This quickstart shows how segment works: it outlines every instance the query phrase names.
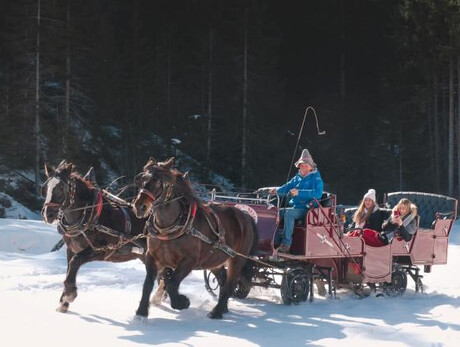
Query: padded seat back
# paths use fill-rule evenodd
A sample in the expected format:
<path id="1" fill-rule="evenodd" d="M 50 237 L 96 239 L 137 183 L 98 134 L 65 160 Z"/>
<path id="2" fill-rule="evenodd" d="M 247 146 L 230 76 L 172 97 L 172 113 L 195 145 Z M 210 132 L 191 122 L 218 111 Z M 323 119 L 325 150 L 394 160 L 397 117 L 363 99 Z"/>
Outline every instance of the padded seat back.
<path id="1" fill-rule="evenodd" d="M 391 193 L 388 193 L 386 197 L 386 203 L 392 208 L 403 198 L 407 198 L 418 207 L 418 215 L 420 216 L 419 225 L 421 228 L 428 229 L 432 227 L 432 223 L 436 218 L 436 213 L 446 214 L 446 218 L 456 218 L 457 206 L 457 200 L 453 198 L 441 195 L 427 193 L 413 192 L 395 192 Z"/>

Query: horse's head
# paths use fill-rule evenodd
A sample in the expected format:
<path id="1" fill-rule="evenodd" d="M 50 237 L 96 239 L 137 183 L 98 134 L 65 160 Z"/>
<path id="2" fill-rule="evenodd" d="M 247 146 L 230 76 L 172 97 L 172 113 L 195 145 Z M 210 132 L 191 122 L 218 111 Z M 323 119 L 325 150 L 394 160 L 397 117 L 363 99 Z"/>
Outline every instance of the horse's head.
<path id="1" fill-rule="evenodd" d="M 67 163 L 65 160 L 60 163 L 56 169 L 52 169 L 45 164 L 45 174 L 47 178 L 41 189 L 41 193 L 45 200 L 41 213 L 42 218 L 45 222 L 50 224 L 57 220 L 60 213 L 70 206 L 74 204 L 76 196 L 77 184 L 78 184 L 76 175 L 72 174 L 74 165 L 71 163 Z M 87 180 L 89 185 L 94 179 L 94 171 L 92 167 L 85 176 L 83 180 Z"/>
<path id="2" fill-rule="evenodd" d="M 172 157 L 164 162 L 158 162 L 151 157 L 144 167 L 142 172 L 137 175 L 134 180 L 135 184 L 140 190 L 134 202 L 134 208 L 137 218 L 146 218 L 152 210 L 153 206 L 163 202 L 167 199 L 168 191 L 170 191 L 175 180 L 174 172 L 171 170 L 174 161 L 174 157 Z"/>

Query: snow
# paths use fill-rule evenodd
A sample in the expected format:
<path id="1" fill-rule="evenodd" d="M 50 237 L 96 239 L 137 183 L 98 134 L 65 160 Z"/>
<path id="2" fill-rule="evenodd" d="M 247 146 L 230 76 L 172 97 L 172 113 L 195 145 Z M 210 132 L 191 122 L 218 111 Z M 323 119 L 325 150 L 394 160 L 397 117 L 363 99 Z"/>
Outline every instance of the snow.
<path id="1" fill-rule="evenodd" d="M 0 191 L 0 199 L 6 199 L 11 202 L 11 207 L 5 208 L 5 218 L 11 218 L 30 219 L 37 220 L 41 218 L 39 213 L 34 212 L 28 208 L 21 204 L 15 200 L 9 195 Z"/>
<path id="2" fill-rule="evenodd" d="M 167 300 L 159 307 L 152 307 L 148 319 L 134 320 L 134 313 L 140 300 L 144 273 L 143 264 L 138 261 L 116 264 L 101 262 L 94 262 L 83 265 L 77 278 L 79 295 L 66 314 L 56 312 L 66 270 L 65 248 L 53 253 L 48 252 L 60 238 L 54 226 L 49 226 L 40 221 L 0 219 L 0 339 L 2 346 L 112 346 L 138 346 L 149 345 L 172 346 L 294 346 L 308 345 L 339 346 L 457 346 L 460 338 L 460 223 L 456 223 L 451 235 L 447 265 L 433 266 L 432 273 L 424 274 L 425 294 L 416 294 L 411 280 L 405 294 L 399 298 L 371 297 L 357 300 L 349 291 L 338 291 L 338 299 L 316 297 L 314 302 L 288 306 L 281 302 L 279 290 L 254 288 L 245 300 L 230 299 L 229 311 L 222 320 L 211 320 L 205 316 L 216 303 L 204 288 L 202 271 L 196 271 L 183 281 L 181 291 L 191 299 L 189 310 L 179 311 L 171 309 Z"/>

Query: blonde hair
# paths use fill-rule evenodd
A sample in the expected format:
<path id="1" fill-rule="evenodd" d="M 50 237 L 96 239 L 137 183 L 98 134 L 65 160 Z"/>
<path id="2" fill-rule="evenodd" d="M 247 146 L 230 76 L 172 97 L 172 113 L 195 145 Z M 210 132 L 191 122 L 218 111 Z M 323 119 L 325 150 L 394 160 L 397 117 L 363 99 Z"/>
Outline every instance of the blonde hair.
<path id="1" fill-rule="evenodd" d="M 395 206 L 394 205 L 393 212 L 399 208 L 399 206 L 403 205 L 405 206 L 407 211 L 406 215 L 410 213 L 411 214 L 415 216 L 417 216 L 418 210 L 417 206 L 410 201 L 410 200 L 406 198 L 402 198 Z"/>
<path id="2" fill-rule="evenodd" d="M 374 210 L 376 204 L 375 203 L 372 199 L 370 199 L 372 202 L 372 206 L 362 218 L 362 215 L 365 208 L 365 199 L 362 199 L 358 208 L 354 215 L 352 220 L 357 224 L 361 223 L 362 221 L 366 221 Z"/>

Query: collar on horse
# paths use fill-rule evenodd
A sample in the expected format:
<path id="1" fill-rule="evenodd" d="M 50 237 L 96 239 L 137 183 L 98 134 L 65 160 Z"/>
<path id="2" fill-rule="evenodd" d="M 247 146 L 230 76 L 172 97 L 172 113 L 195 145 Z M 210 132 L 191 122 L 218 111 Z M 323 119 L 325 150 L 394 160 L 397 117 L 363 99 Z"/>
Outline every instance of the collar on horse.
<path id="1" fill-rule="evenodd" d="M 189 206 L 187 215 L 184 214 L 182 208 L 179 215 L 173 223 L 169 226 L 163 227 L 158 224 L 155 212 L 153 210 L 148 219 L 145 226 L 148 232 L 152 237 L 157 238 L 164 241 L 176 239 L 186 233 L 188 229 L 190 229 L 194 222 L 196 215 L 197 207 L 197 203 L 193 202 Z"/>
<path id="2" fill-rule="evenodd" d="M 217 214 L 209 206 L 203 205 L 198 206 L 197 202 L 192 202 L 189 206 L 186 218 L 182 210 L 178 217 L 169 227 L 160 227 L 156 221 L 154 209 L 146 223 L 145 227 L 150 237 L 156 238 L 163 241 L 168 241 L 176 239 L 185 234 L 188 234 L 199 239 L 204 242 L 211 245 L 215 248 L 220 250 L 232 257 L 236 256 L 236 252 L 225 244 L 225 231 Z M 212 240 L 193 226 L 195 219 L 198 207 L 200 207 L 213 234 L 217 237 L 217 241 Z M 214 224 L 211 220 L 211 215 L 214 220 Z"/>
<path id="3" fill-rule="evenodd" d="M 59 220 L 59 226 L 58 230 L 62 230 L 62 232 L 65 236 L 74 237 L 79 235 L 85 232 L 92 227 L 96 225 L 101 214 L 103 206 L 103 197 L 102 193 L 98 188 L 94 192 L 94 198 L 90 207 L 88 202 L 83 209 L 83 212 L 81 217 L 78 221 L 73 224 L 67 224 L 64 217 L 62 211 Z M 70 203 L 69 207 L 72 205 Z"/>

